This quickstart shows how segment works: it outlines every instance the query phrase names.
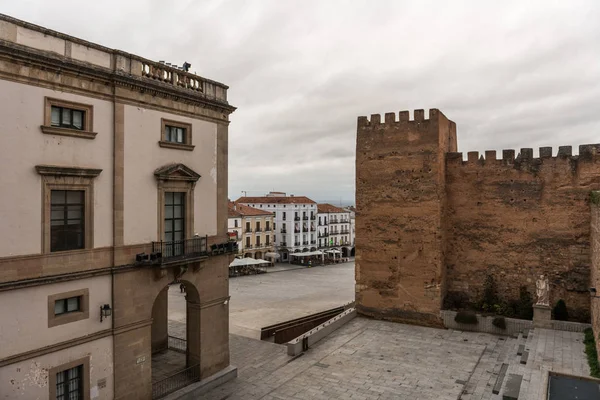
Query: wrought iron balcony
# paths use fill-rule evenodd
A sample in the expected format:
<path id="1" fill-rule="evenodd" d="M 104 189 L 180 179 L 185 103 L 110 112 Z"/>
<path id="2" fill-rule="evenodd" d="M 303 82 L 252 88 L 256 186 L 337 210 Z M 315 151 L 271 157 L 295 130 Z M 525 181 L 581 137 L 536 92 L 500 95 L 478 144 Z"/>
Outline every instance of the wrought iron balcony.
<path id="1" fill-rule="evenodd" d="M 287 230 L 282 228 L 280 231 L 282 233 L 287 233 Z"/>
<path id="2" fill-rule="evenodd" d="M 307 215 L 304 215 L 303 218 L 303 220 L 307 221 L 309 219 Z"/>
<path id="3" fill-rule="evenodd" d="M 263 230 L 259 227 L 257 227 L 255 231 L 256 232 L 260 232 Z"/>
<path id="4" fill-rule="evenodd" d="M 295 241 L 294 246 L 300 246 L 301 245 L 300 242 L 296 242 Z"/>
<path id="5" fill-rule="evenodd" d="M 300 217 L 299 216 L 295 216 L 294 219 L 296 221 L 300 221 Z"/>
<path id="6" fill-rule="evenodd" d="M 247 228 L 246 230 L 245 228 L 245 233 L 252 233 L 252 228 Z"/>
<path id="7" fill-rule="evenodd" d="M 168 263 L 172 261 L 193 259 L 195 258 L 206 257 L 208 254 L 208 249 L 207 245 L 208 237 L 195 237 L 191 239 L 172 241 L 168 241 L 152 242 L 152 253 L 149 257 L 151 262 L 157 262 L 161 264 Z M 237 246 L 236 242 L 228 242 L 225 244 L 229 250 L 229 245 L 236 246 L 236 252 L 237 250 Z"/>
<path id="8" fill-rule="evenodd" d="M 287 245 L 288 247 L 287 242 L 280 242 L 280 246 L 283 247 L 287 247 Z"/>
<path id="9" fill-rule="evenodd" d="M 316 229 L 316 227 L 312 226 L 309 228 L 311 229 L 309 230 L 314 232 Z"/>
<path id="10" fill-rule="evenodd" d="M 314 221 L 315 219 L 316 221 L 316 217 L 317 216 L 313 215 L 309 218 Z"/>
<path id="11" fill-rule="evenodd" d="M 315 243 L 316 245 L 316 240 L 312 240 L 311 242 L 310 240 L 310 244 L 314 245 Z"/>
<path id="12" fill-rule="evenodd" d="M 307 241 L 303 241 L 303 245 L 307 245 L 310 243 Z"/>
<path id="13" fill-rule="evenodd" d="M 295 228 L 294 231 L 296 233 L 300 233 L 301 232 L 300 228 Z"/>

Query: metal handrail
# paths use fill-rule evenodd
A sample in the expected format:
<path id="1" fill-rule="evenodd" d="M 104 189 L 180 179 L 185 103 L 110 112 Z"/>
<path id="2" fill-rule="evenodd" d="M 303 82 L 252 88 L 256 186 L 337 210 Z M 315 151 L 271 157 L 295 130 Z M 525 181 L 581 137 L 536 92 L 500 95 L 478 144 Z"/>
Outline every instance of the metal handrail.
<path id="1" fill-rule="evenodd" d="M 154 400 L 162 398 L 180 389 L 200 380 L 200 365 L 198 364 L 185 369 L 152 384 L 152 399 Z"/>

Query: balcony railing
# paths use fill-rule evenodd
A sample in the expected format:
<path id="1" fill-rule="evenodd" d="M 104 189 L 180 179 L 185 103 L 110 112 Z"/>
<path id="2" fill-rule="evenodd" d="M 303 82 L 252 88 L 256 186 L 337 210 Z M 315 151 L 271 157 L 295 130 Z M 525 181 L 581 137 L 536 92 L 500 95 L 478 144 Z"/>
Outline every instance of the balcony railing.
<path id="1" fill-rule="evenodd" d="M 183 353 L 186 353 L 187 349 L 187 341 L 184 339 L 168 335 L 168 349 Z"/>
<path id="2" fill-rule="evenodd" d="M 172 241 L 168 241 L 152 242 L 152 253 L 149 260 L 153 261 L 157 260 L 166 261 L 170 259 L 183 259 L 209 255 L 207 246 L 208 236 L 203 237 L 195 237 L 191 239 Z M 234 244 L 236 242 L 228 242 Z"/>
<path id="3" fill-rule="evenodd" d="M 300 242 L 295 242 L 294 245 L 296 246 L 300 246 L 301 245 Z"/>
<path id="4" fill-rule="evenodd" d="M 310 227 L 310 231 L 314 232 L 316 229 L 316 227 L 312 226 Z"/>
<path id="5" fill-rule="evenodd" d="M 280 232 L 283 233 L 287 233 L 287 230 L 285 229 L 281 229 Z"/>
<path id="6" fill-rule="evenodd" d="M 280 242 L 280 246 L 283 247 L 287 247 L 287 242 Z"/>
<path id="7" fill-rule="evenodd" d="M 313 245 L 316 244 L 316 240 L 313 240 L 309 243 Z"/>
<path id="8" fill-rule="evenodd" d="M 200 380 L 200 365 L 195 365 L 185 369 L 159 381 L 152 383 L 152 398 L 153 400 L 162 398 L 180 389 Z"/>
<path id="9" fill-rule="evenodd" d="M 257 227 L 255 231 L 256 232 L 260 232 L 263 230 L 259 227 Z"/>
<path id="10" fill-rule="evenodd" d="M 303 241 L 303 245 L 307 245 L 310 243 L 307 241 Z"/>
<path id="11" fill-rule="evenodd" d="M 316 216 L 315 215 L 311 215 L 310 219 L 312 220 L 316 220 Z"/>
<path id="12" fill-rule="evenodd" d="M 245 249 L 252 249 L 253 247 L 253 245 L 251 244 L 247 244 L 243 247 L 245 247 Z"/>
<path id="13" fill-rule="evenodd" d="M 295 216 L 297 217 L 294 217 L 295 222 L 296 221 L 300 221 L 300 217 L 299 216 Z"/>
<path id="14" fill-rule="evenodd" d="M 298 228 L 295 228 L 294 231 L 295 233 L 299 233 L 302 231 Z"/>
<path id="15" fill-rule="evenodd" d="M 246 230 L 245 228 L 245 233 L 252 233 L 252 228 L 247 228 Z"/>
<path id="16" fill-rule="evenodd" d="M 258 249 L 259 248 L 263 247 L 263 244 L 259 243 L 258 243 L 254 245 L 254 248 Z"/>
<path id="17" fill-rule="evenodd" d="M 303 218 L 303 220 L 307 221 L 309 219 L 307 215 L 304 215 Z"/>

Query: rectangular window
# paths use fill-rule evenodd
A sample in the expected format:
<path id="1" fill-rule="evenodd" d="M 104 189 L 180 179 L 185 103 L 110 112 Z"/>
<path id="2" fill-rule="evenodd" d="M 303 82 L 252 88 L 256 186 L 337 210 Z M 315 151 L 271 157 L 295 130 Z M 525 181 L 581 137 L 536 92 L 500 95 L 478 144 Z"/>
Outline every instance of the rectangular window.
<path id="1" fill-rule="evenodd" d="M 54 315 L 62 315 L 68 313 L 80 311 L 81 295 L 76 297 L 72 297 L 58 300 L 55 301 L 54 310 Z"/>
<path id="2" fill-rule="evenodd" d="M 256 231 L 259 232 L 261 228 L 260 227 L 260 222 L 257 221 L 256 224 Z"/>
<path id="3" fill-rule="evenodd" d="M 81 130 L 85 130 L 85 111 L 64 107 L 52 105 L 51 108 L 51 126 L 58 127 Z"/>
<path id="4" fill-rule="evenodd" d="M 182 255 L 184 251 L 185 229 L 185 192 L 165 192 L 165 199 L 164 240 L 166 243 L 165 249 L 167 257 L 172 256 Z"/>
<path id="5" fill-rule="evenodd" d="M 270 227 L 270 222 L 268 221 L 266 221 L 266 231 L 267 231 L 271 230 L 269 229 Z"/>
<path id="6" fill-rule="evenodd" d="M 284 220 L 285 222 L 286 218 L 286 212 L 283 212 L 282 220 Z"/>
<path id="7" fill-rule="evenodd" d="M 78 366 L 56 373 L 56 400 L 84 400 L 83 383 L 83 365 L 78 365 Z"/>
<path id="8" fill-rule="evenodd" d="M 178 127 L 169 125 L 165 125 L 165 141 L 169 142 L 178 143 L 186 143 L 185 139 L 186 135 L 186 129 L 182 127 Z"/>
<path id="9" fill-rule="evenodd" d="M 266 237 L 265 241 L 266 245 L 269 245 L 270 243 L 270 235 L 266 235 Z"/>
<path id="10" fill-rule="evenodd" d="M 236 227 L 237 229 L 238 225 L 238 221 L 236 218 L 234 221 L 234 227 Z"/>
<path id="11" fill-rule="evenodd" d="M 250 222 L 247 222 L 246 225 L 246 231 L 251 232 L 251 226 Z"/>
<path id="12" fill-rule="evenodd" d="M 57 190 L 51 190 L 51 216 L 50 220 L 51 230 L 51 252 L 81 249 L 85 248 L 84 225 L 85 215 L 84 211 L 85 195 L 85 191 Z"/>
<path id="13" fill-rule="evenodd" d="M 246 245 L 248 248 L 251 244 L 251 240 L 250 237 L 247 237 L 246 240 Z"/>
<path id="14" fill-rule="evenodd" d="M 256 245 L 259 246 L 260 246 L 261 241 L 260 240 L 260 236 L 256 236 Z"/>

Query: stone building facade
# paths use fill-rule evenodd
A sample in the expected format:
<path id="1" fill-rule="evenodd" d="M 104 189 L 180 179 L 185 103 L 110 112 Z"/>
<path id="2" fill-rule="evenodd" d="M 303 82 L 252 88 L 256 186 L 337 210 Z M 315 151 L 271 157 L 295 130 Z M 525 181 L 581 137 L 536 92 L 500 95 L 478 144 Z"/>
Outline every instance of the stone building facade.
<path id="1" fill-rule="evenodd" d="M 228 266 L 234 249 L 227 247 L 228 117 L 235 109 L 227 102 L 227 86 L 179 69 L 0 15 L 0 161 L 4 173 L 0 175 L 1 194 L 0 291 L 0 397 L 4 399 L 56 399 L 61 393 L 83 399 L 150 399 L 153 394 L 153 353 L 167 348 L 167 289 L 170 283 L 179 279 L 187 288 L 187 340 L 182 363 L 200 380 L 229 369 L 228 315 Z"/>
<path id="2" fill-rule="evenodd" d="M 275 233 L 273 212 L 248 206 L 243 204 L 233 203 L 234 211 L 241 215 L 241 247 L 239 247 L 240 254 L 247 258 L 263 259 L 268 255 L 273 255 Z"/>
<path id="3" fill-rule="evenodd" d="M 573 320 L 590 321 L 590 270 L 593 256 L 590 245 L 590 192 L 600 188 L 600 145 L 581 145 L 578 156 L 573 156 L 571 146 L 560 147 L 555 157 L 549 147 L 539 148 L 539 158 L 533 158 L 533 149 L 506 150 L 498 157 L 495 151 L 469 152 L 466 162 L 457 150 L 456 125 L 436 109 L 431 109 L 427 120 L 423 110 L 414 110 L 414 120 L 409 120 L 409 111 L 385 114 L 384 122 L 379 115 L 358 118 L 356 173 L 357 203 L 356 236 L 356 297 L 359 309 L 363 314 L 424 324 L 440 325 L 439 310 L 449 301 L 474 302 L 481 296 L 484 282 L 489 274 L 495 279 L 499 295 L 506 301 L 518 299 L 520 288 L 524 287 L 535 297 L 535 280 L 541 274 L 548 276 L 551 286 L 551 305 L 564 298 Z"/>

